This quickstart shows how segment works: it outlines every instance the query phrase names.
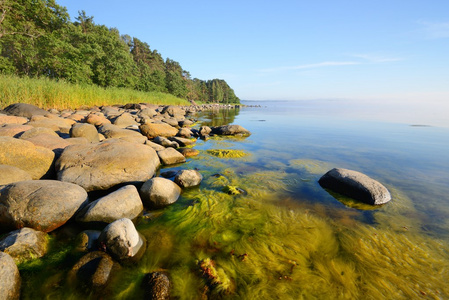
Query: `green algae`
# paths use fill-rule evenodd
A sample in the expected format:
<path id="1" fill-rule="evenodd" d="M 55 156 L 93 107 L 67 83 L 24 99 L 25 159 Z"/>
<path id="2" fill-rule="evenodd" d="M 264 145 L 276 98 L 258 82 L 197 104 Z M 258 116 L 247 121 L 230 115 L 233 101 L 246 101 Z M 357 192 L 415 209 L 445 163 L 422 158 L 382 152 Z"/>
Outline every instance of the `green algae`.
<path id="1" fill-rule="evenodd" d="M 212 150 L 207 150 L 207 153 L 216 157 L 221 158 L 241 158 L 245 157 L 249 155 L 247 152 L 241 150 L 227 149 L 214 149 Z"/>

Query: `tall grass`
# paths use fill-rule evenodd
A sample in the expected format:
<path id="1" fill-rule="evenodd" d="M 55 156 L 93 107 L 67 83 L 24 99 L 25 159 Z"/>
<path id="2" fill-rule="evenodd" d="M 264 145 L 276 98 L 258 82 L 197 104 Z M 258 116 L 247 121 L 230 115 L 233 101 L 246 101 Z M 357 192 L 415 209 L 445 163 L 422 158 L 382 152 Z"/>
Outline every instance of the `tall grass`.
<path id="1" fill-rule="evenodd" d="M 3 108 L 14 103 L 29 103 L 45 109 L 52 108 L 60 109 L 98 106 L 131 103 L 148 103 L 164 105 L 189 105 L 188 101 L 163 92 L 142 92 L 130 89 L 122 88 L 102 88 L 97 86 L 72 84 L 64 81 L 56 81 L 44 78 L 36 79 L 5 75 L 0 75 L 0 107 Z"/>

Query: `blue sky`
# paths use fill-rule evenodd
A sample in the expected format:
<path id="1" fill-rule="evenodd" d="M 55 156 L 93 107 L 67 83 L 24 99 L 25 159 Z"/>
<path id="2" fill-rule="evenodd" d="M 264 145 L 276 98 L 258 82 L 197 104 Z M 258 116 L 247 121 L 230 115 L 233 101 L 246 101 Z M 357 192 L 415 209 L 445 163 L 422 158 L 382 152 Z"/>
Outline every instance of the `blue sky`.
<path id="1" fill-rule="evenodd" d="M 128 34 L 148 43 L 152 49 L 157 49 L 164 58 L 168 57 L 179 62 L 194 77 L 206 80 L 216 78 L 225 79 L 242 100 L 358 99 L 368 101 L 449 102 L 449 0 L 390 0 L 367 1 L 363 0 L 269 1 L 233 1 L 176 1 L 58 0 L 58 4 L 66 6 L 73 20 L 81 9 L 94 18 L 95 23 L 118 28 L 121 34 Z"/>

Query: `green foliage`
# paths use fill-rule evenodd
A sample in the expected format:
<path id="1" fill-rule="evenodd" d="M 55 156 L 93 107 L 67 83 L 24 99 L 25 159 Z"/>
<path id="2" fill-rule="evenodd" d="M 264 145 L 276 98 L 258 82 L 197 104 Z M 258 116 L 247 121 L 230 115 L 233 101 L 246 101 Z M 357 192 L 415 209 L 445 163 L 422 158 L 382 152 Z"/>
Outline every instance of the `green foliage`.
<path id="1" fill-rule="evenodd" d="M 164 60 L 157 50 L 151 50 L 149 45 L 135 37 L 120 34 L 118 29 L 95 24 L 94 18 L 81 11 L 75 22 L 71 22 L 65 7 L 60 6 L 53 0 L 0 0 L 0 73 L 5 74 L 34 77 L 46 77 L 81 84 L 94 84 L 105 88 L 112 87 L 123 87 L 145 92 L 167 92 L 177 97 L 205 102 L 210 101 L 224 103 L 238 103 L 238 99 L 224 80 L 204 81 L 190 78 L 190 73 L 182 68 L 179 63 L 168 58 Z"/>

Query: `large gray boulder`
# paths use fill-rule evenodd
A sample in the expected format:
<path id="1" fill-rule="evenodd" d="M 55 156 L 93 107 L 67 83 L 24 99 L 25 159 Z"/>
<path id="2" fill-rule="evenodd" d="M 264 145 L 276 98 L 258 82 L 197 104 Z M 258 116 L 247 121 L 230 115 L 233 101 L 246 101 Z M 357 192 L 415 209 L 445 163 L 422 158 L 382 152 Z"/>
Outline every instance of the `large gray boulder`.
<path id="1" fill-rule="evenodd" d="M 18 116 L 23 117 L 30 118 L 35 115 L 44 115 L 48 114 L 48 112 L 34 105 L 23 103 L 16 103 L 8 106 L 9 107 L 4 108 L 4 112 L 5 112 L 10 115 Z"/>
<path id="2" fill-rule="evenodd" d="M 239 125 L 222 125 L 224 126 L 213 127 L 211 128 L 213 134 L 222 135 L 238 135 L 247 136 L 251 134 L 248 130 Z"/>
<path id="3" fill-rule="evenodd" d="M 366 175 L 356 171 L 339 168 L 334 168 L 328 172 L 319 179 L 319 183 L 322 187 L 357 200 L 373 205 L 378 205 L 386 203 L 391 200 L 391 196 L 387 188 L 377 181 L 371 178 Z"/>
<path id="4" fill-rule="evenodd" d="M 58 179 L 62 181 L 75 183 L 81 186 L 89 192 L 96 190 L 106 190 L 116 185 L 126 183 L 144 182 L 151 178 L 160 164 L 156 151 L 146 145 L 133 143 L 117 139 L 113 139 L 102 142 L 84 145 L 73 145 L 66 148 L 56 163 L 56 168 Z"/>
<path id="5" fill-rule="evenodd" d="M 106 223 L 111 223 L 122 218 L 127 218 L 132 220 L 138 217 L 143 212 L 143 205 L 136 187 L 132 185 L 127 185 L 101 198 L 90 203 L 82 210 L 77 214 L 76 220 L 83 223 L 97 222 Z"/>
<path id="6" fill-rule="evenodd" d="M 0 185 L 5 185 L 19 181 L 32 180 L 32 178 L 30 174 L 23 170 L 13 166 L 7 165 L 0 165 Z"/>
<path id="7" fill-rule="evenodd" d="M 15 300 L 20 298 L 20 294 L 21 280 L 20 274 L 16 264 L 12 258 L 7 254 L 0 251 L 0 299 L 7 300 Z"/>
<path id="8" fill-rule="evenodd" d="M 0 240 L 0 251 L 7 253 L 12 257 L 17 264 L 30 260 L 42 257 L 47 253 L 48 249 L 48 236 L 46 233 L 29 228 L 25 227 L 11 232 L 9 233 Z"/>
<path id="9" fill-rule="evenodd" d="M 177 201 L 181 193 L 181 188 L 177 184 L 170 180 L 161 177 L 157 177 L 149 180 L 142 185 L 140 192 L 141 198 L 145 206 L 151 209 L 158 209 L 163 208 Z"/>
<path id="10" fill-rule="evenodd" d="M 107 251 L 112 257 L 119 261 L 138 260 L 144 252 L 146 245 L 146 240 L 139 234 L 131 220 L 123 218 L 113 222 L 104 228 L 98 239 L 98 243 L 102 249 Z"/>
<path id="11" fill-rule="evenodd" d="M 17 182 L 6 186 L 0 189 L 0 228 L 4 230 L 10 230 L 28 227 L 45 232 L 49 232 L 63 225 L 87 202 L 88 198 L 86 191 L 78 185 L 70 183 L 53 180 L 33 180 Z"/>
<path id="12" fill-rule="evenodd" d="M 51 176 L 53 172 L 53 166 L 55 155 L 55 153 L 49 149 L 42 147 L 36 146 L 31 142 L 10 137 L 0 137 L 0 164 L 10 165 L 22 169 L 31 175 L 33 179 L 39 179 Z"/>
<path id="13" fill-rule="evenodd" d="M 203 178 L 201 174 L 196 170 L 180 170 L 175 177 L 174 182 L 179 185 L 179 186 L 184 188 L 196 186 L 200 184 Z"/>
<path id="14" fill-rule="evenodd" d="M 82 137 L 86 138 L 89 142 L 93 143 L 95 142 L 99 142 L 99 137 L 98 132 L 95 126 L 91 124 L 85 123 L 77 123 L 73 125 L 72 126 L 70 130 L 70 136 L 73 137 Z"/>

